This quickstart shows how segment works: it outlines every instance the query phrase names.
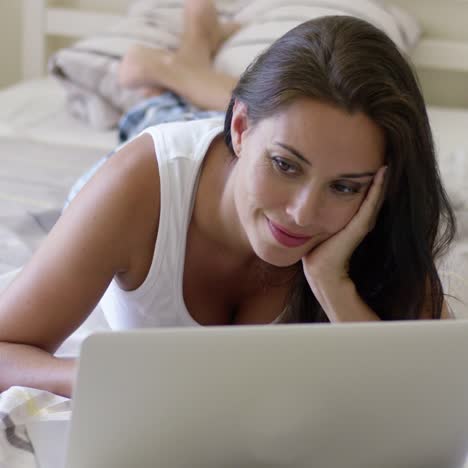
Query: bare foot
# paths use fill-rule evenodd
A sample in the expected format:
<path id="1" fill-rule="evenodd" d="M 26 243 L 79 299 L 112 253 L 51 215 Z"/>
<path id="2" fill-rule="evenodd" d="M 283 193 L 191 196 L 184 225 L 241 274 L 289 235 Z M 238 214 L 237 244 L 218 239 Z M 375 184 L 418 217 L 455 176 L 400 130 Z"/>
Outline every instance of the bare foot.
<path id="1" fill-rule="evenodd" d="M 204 67 L 195 62 L 185 60 L 185 56 L 170 51 L 138 45 L 134 45 L 128 51 L 123 58 L 119 67 L 119 84 L 124 87 L 131 88 L 141 88 L 142 92 L 146 92 L 148 96 L 158 95 L 171 88 L 172 83 L 178 79 L 179 75 L 190 73 Z"/>
<path id="2" fill-rule="evenodd" d="M 160 49 L 152 48 L 140 45 L 134 45 L 126 52 L 121 61 L 119 67 L 119 83 L 122 87 L 135 88 L 144 87 L 152 89 L 152 95 L 164 92 L 164 88 L 158 86 L 158 69 L 160 64 L 164 65 L 173 53 Z"/>
<path id="3" fill-rule="evenodd" d="M 231 22 L 226 22 L 220 23 L 221 35 L 221 41 L 218 45 L 218 48 L 224 42 L 228 39 L 234 34 L 241 28 L 241 24 L 233 21 L 229 21 Z"/>
<path id="4" fill-rule="evenodd" d="M 165 92 L 167 91 L 163 88 L 159 87 L 143 87 L 145 88 L 141 88 L 141 96 L 144 98 L 149 98 L 159 96 Z"/>
<path id="5" fill-rule="evenodd" d="M 232 22 L 221 23 L 218 19 L 217 11 L 212 0 L 185 0 L 184 13 L 184 32 L 178 53 L 183 60 L 201 66 L 210 66 L 212 58 L 223 42 L 239 29 L 240 25 L 236 23 Z"/>

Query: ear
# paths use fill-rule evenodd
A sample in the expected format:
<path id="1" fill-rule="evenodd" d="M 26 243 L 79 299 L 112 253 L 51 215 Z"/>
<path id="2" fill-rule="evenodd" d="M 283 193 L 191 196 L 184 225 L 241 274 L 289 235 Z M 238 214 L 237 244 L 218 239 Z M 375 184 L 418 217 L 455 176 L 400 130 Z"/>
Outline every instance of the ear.
<path id="1" fill-rule="evenodd" d="M 248 118 L 247 113 L 247 105 L 244 103 L 236 99 L 233 107 L 231 123 L 231 136 L 232 146 L 235 154 L 238 158 L 241 154 L 243 139 L 247 133 L 245 133 L 249 126 Z"/>

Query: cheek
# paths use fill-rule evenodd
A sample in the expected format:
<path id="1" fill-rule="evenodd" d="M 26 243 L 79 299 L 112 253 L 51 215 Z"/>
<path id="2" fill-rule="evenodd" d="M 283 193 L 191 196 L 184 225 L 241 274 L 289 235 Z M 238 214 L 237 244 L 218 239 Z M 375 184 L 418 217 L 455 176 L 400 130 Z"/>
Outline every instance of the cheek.
<path id="1" fill-rule="evenodd" d="M 263 208 L 265 209 L 279 206 L 284 198 L 284 188 L 282 188 L 280 184 L 275 183 L 275 178 L 272 177 L 271 170 L 267 162 L 262 162 L 250 168 L 249 172 L 244 172 L 244 193 L 249 205 L 252 205 L 252 209 L 259 208 Z"/>

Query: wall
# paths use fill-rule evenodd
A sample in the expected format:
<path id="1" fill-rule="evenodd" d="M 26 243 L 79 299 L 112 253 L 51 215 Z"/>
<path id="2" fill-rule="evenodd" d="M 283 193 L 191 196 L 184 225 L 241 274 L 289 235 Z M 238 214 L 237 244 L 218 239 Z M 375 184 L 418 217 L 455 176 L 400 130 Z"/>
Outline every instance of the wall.
<path id="1" fill-rule="evenodd" d="M 22 76 L 22 59 L 21 55 L 22 39 L 21 21 L 22 21 L 22 0 L 0 0 L 0 57 L 1 61 L 0 70 L 0 89 L 7 87 L 21 80 Z M 122 12 L 131 0 L 49 0 L 50 5 L 54 4 L 66 7 L 70 6 L 74 7 L 79 6 L 86 8 L 90 8 L 99 11 Z M 50 39 L 50 47 L 52 50 L 62 46 L 66 45 L 66 42 L 55 39 Z"/>
<path id="2" fill-rule="evenodd" d="M 468 0 L 392 0 L 393 3 L 398 5 L 417 16 L 422 25 L 423 33 L 435 38 L 449 38 L 455 40 L 468 41 Z M 468 107 L 468 75 L 464 73 L 425 69 L 418 72 L 419 79 L 427 102 L 434 105 L 457 107 Z"/>
<path id="3" fill-rule="evenodd" d="M 21 1 L 17 0 L 0 0 L 0 56 L 1 60 L 0 71 L 0 88 L 6 87 L 20 80 L 21 74 Z"/>

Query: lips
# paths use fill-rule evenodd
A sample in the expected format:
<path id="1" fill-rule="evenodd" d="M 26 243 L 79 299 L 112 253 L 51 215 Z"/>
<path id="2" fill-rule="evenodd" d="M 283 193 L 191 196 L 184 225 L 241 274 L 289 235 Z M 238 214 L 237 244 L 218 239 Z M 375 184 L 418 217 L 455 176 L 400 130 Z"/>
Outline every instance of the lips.
<path id="1" fill-rule="evenodd" d="M 271 232 L 274 238 L 281 244 L 287 247 L 297 247 L 303 245 L 311 239 L 311 236 L 302 236 L 291 233 L 286 230 L 282 227 L 276 224 L 267 218 L 268 224 Z"/>

